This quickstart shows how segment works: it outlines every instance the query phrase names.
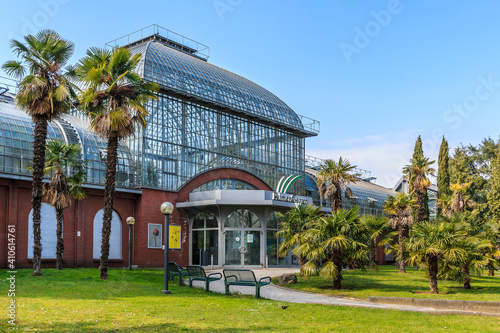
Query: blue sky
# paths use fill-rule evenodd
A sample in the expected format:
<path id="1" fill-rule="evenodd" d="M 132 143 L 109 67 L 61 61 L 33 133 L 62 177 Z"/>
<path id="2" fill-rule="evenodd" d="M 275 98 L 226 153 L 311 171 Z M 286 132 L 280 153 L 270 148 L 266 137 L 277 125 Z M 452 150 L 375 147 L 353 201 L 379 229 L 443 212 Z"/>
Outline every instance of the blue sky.
<path id="1" fill-rule="evenodd" d="M 492 0 L 474 1 L 391 0 L 281 1 L 242 0 L 142 1 L 46 0 L 32 1 L 20 0 L 3 4 L 0 16 L 0 63 L 14 58 L 9 47 L 9 39 L 46 28 L 54 29 L 76 44 L 75 63 L 90 46 L 103 46 L 107 42 L 154 23 L 208 45 L 211 53 L 210 62 L 254 81 L 277 95 L 297 112 L 321 121 L 320 135 L 306 140 L 306 154 L 324 158 L 346 157 L 358 167 L 372 171 L 379 184 L 392 187 L 401 175 L 401 169 L 409 161 L 417 135 L 422 135 L 425 155 L 436 160 L 442 135 L 448 139 L 452 148 L 462 144 L 478 144 L 484 137 L 499 138 L 500 125 L 500 2 Z"/>

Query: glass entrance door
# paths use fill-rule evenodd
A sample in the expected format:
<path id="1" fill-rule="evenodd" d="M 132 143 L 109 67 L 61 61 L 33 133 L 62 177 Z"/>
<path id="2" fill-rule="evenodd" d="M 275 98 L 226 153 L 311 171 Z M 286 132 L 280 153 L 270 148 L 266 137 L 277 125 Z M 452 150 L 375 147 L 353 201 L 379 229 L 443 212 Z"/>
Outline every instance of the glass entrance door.
<path id="1" fill-rule="evenodd" d="M 244 236 L 242 240 L 242 245 L 244 249 L 242 261 L 243 261 L 243 265 L 261 265 L 260 257 L 260 253 L 261 249 L 260 244 L 260 231 L 256 231 L 244 230 L 243 232 Z"/>
<path id="2" fill-rule="evenodd" d="M 260 231 L 246 230 L 226 230 L 225 235 L 225 265 L 239 265 L 243 266 L 248 265 L 260 265 L 261 263 L 260 256 L 261 258 Z"/>

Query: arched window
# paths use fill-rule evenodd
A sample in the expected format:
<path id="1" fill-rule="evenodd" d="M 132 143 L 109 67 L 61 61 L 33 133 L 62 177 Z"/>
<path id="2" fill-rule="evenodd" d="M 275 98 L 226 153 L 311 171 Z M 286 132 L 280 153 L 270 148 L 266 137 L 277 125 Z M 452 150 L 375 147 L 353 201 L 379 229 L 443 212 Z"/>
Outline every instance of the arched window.
<path id="1" fill-rule="evenodd" d="M 227 218 L 224 226 L 227 228 L 261 228 L 261 223 L 259 219 L 256 214 L 249 210 L 245 209 L 238 209 L 240 210 L 233 211 Z"/>
<path id="2" fill-rule="evenodd" d="M 221 179 L 216 179 L 205 183 L 199 186 L 191 192 L 198 192 L 218 190 L 259 190 L 254 186 L 241 180 L 228 178 Z"/>
<path id="3" fill-rule="evenodd" d="M 114 210 L 112 214 L 111 227 L 110 240 L 109 259 L 122 259 L 122 223 L 120 217 Z M 104 210 L 102 209 L 97 212 L 94 218 L 93 233 L 93 259 L 99 259 L 101 255 L 102 232 L 103 216 Z"/>
<path id="4" fill-rule="evenodd" d="M 56 252 L 57 240 L 56 231 L 57 225 L 56 212 L 54 207 L 47 203 L 42 203 L 41 208 L 41 223 L 40 227 L 41 231 L 42 259 L 56 259 Z M 33 234 L 33 211 L 32 209 L 29 215 L 28 248 L 28 258 L 33 258 L 33 247 L 34 243 Z"/>

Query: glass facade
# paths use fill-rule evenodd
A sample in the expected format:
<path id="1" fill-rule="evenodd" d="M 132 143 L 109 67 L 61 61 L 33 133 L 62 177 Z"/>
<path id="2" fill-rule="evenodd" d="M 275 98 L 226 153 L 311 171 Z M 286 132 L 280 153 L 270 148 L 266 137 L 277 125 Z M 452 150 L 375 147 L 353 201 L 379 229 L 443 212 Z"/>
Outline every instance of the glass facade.
<path id="1" fill-rule="evenodd" d="M 158 100 L 149 102 L 149 115 L 147 128 L 139 130 L 137 135 L 127 141 L 133 157 L 136 169 L 142 170 L 142 179 L 137 179 L 143 186 L 176 191 L 192 178 L 208 170 L 225 167 L 245 170 L 260 178 L 273 188 L 282 176 L 293 174 L 304 174 L 304 139 L 286 130 L 216 110 L 163 94 L 158 94 Z M 303 193 L 303 181 L 296 181 L 292 190 L 295 194 Z"/>
<path id="2" fill-rule="evenodd" d="M 254 186 L 241 180 L 226 178 L 221 179 L 216 179 L 203 184 L 196 188 L 191 192 L 198 192 L 218 190 L 259 190 Z"/>

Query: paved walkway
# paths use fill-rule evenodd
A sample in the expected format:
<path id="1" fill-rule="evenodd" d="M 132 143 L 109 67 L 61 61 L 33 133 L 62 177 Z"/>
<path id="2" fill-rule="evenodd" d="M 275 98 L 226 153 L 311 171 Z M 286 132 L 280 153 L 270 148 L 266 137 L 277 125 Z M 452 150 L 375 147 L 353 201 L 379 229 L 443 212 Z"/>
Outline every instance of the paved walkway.
<path id="1" fill-rule="evenodd" d="M 372 303 L 367 301 L 350 298 L 330 296 L 298 291 L 283 287 L 278 286 L 274 284 L 272 284 L 261 287 L 261 297 L 272 300 L 295 303 L 302 303 L 331 305 L 383 309 L 388 309 L 404 311 L 421 312 L 440 314 L 484 315 L 484 313 L 471 311 L 449 310 L 444 310 L 427 307 Z M 253 269 L 257 279 L 266 276 L 276 277 L 286 273 L 299 273 L 299 268 L 271 268 L 269 269 Z M 237 292 L 249 295 L 255 295 L 255 288 L 250 286 L 230 286 L 231 293 Z M 223 279 L 216 281 L 210 283 L 210 291 L 224 294 L 225 291 Z M 194 281 L 193 286 L 199 288 L 204 288 L 204 282 L 198 281 Z M 222 269 L 216 269 L 207 273 L 219 272 L 222 273 Z"/>

